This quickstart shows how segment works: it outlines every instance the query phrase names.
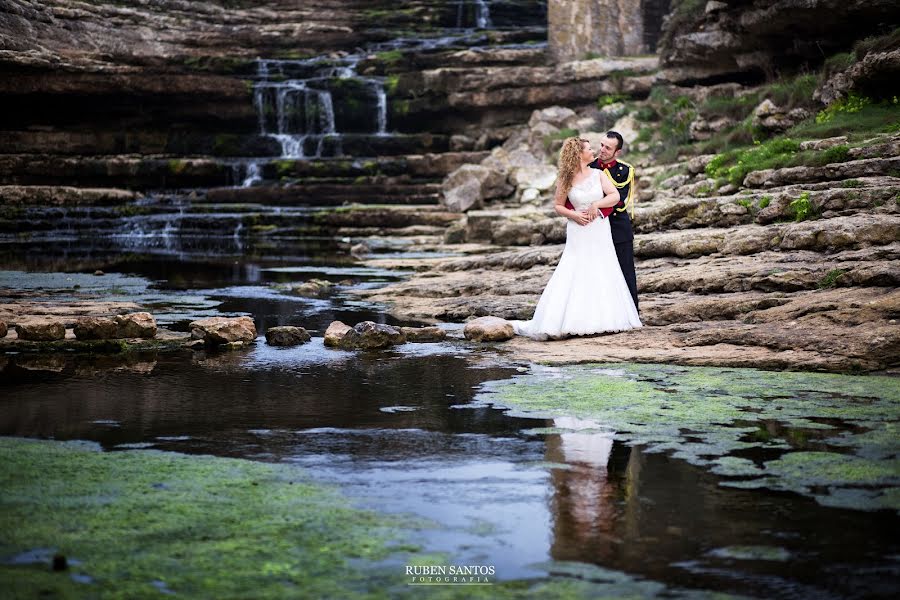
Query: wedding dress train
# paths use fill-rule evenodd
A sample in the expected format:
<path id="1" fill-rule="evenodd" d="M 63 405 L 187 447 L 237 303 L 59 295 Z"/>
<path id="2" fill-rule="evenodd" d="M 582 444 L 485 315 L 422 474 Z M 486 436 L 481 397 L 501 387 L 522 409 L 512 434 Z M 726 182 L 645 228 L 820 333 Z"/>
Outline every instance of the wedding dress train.
<path id="1" fill-rule="evenodd" d="M 611 235 L 609 219 L 599 217 L 584 227 L 568 219 L 565 248 L 558 265 L 541 296 L 532 319 L 528 321 L 512 321 L 515 333 L 537 339 L 560 338 L 569 335 L 589 335 L 603 332 L 622 331 L 642 326 L 628 287 L 620 269 Z M 569 199 L 576 211 L 585 211 L 593 202 L 603 198 L 600 170 L 591 169 L 589 176 L 569 191 Z"/>

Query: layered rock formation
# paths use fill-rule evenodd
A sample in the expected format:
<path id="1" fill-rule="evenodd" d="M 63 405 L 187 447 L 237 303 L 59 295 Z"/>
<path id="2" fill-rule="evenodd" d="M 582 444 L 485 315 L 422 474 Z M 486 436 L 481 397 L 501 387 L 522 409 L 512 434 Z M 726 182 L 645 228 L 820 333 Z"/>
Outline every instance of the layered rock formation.
<path id="1" fill-rule="evenodd" d="M 660 55 L 669 81 L 685 84 L 697 82 L 732 81 L 755 82 L 781 74 L 794 72 L 804 66 L 814 67 L 833 54 L 850 50 L 856 41 L 870 35 L 879 35 L 894 29 L 900 21 L 900 6 L 891 0 L 740 0 L 700 2 L 692 0 L 675 0 L 672 4 L 672 12 L 666 21 L 660 46 Z"/>

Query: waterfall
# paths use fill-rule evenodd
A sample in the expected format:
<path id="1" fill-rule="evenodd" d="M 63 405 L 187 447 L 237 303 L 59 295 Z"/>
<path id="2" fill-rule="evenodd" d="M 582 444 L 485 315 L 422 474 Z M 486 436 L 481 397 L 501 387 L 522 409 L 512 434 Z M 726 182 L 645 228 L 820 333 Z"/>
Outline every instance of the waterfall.
<path id="1" fill-rule="evenodd" d="M 257 112 L 260 134 L 276 140 L 281 145 L 281 158 L 320 158 L 327 152 L 338 155 L 342 154 L 341 133 L 337 128 L 333 93 L 337 80 L 355 80 L 372 91 L 376 106 L 372 135 L 387 135 L 387 101 L 382 78 L 359 76 L 356 71 L 361 56 L 353 56 L 336 59 L 273 60 L 258 59 L 257 81 L 254 87 L 254 105 Z M 244 185 L 255 183 L 249 172 Z"/>
<path id="2" fill-rule="evenodd" d="M 387 105 L 386 94 L 382 85 L 375 85 L 374 89 L 377 101 L 377 135 L 386 135 L 387 109 Z"/>
<path id="3" fill-rule="evenodd" d="M 249 187 L 261 181 L 260 166 L 258 161 L 249 161 L 246 165 L 246 174 L 241 183 L 241 187 Z"/>
<path id="4" fill-rule="evenodd" d="M 481 29 L 485 29 L 491 27 L 492 25 L 490 18 L 489 8 L 486 0 L 474 0 L 476 12 L 475 21 L 476 19 L 476 28 Z"/>
<path id="5" fill-rule="evenodd" d="M 471 0 L 471 3 L 474 4 L 475 14 L 475 28 L 480 29 L 484 29 L 492 27 L 492 23 L 490 17 L 490 12 L 487 0 Z M 469 6 L 470 0 L 459 0 L 457 12 L 457 21 L 456 26 L 458 30 L 464 28 L 464 23 L 466 14 L 465 7 Z"/>

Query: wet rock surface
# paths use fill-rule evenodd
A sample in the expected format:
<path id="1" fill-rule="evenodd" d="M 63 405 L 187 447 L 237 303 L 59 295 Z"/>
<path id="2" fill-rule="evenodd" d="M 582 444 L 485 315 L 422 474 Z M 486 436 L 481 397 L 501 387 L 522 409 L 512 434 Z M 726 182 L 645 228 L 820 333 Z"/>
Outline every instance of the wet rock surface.
<path id="1" fill-rule="evenodd" d="M 303 327 L 289 326 L 280 326 L 267 329 L 265 335 L 267 344 L 274 346 L 296 346 L 310 341 L 311 337 L 309 333 Z"/>
<path id="2" fill-rule="evenodd" d="M 240 342 L 249 343 L 255 340 L 257 332 L 252 317 L 237 317 L 233 318 L 221 317 L 211 317 L 194 321 L 190 323 L 192 337 L 213 345 L 227 344 L 234 342 Z"/>
<path id="3" fill-rule="evenodd" d="M 388 325 L 374 323 L 370 321 L 362 321 L 346 331 L 339 341 L 338 347 L 345 350 L 370 350 L 383 349 L 406 342 L 405 334 L 399 329 Z"/>
<path id="4" fill-rule="evenodd" d="M 528 360 L 559 363 L 593 360 L 623 360 L 698 365 L 709 364 L 837 371 L 890 369 L 896 367 L 900 330 L 897 298 L 900 221 L 896 199 L 900 186 L 896 171 L 896 134 L 881 136 L 850 150 L 849 161 L 818 167 L 798 167 L 751 172 L 743 184 L 723 194 L 705 197 L 698 193 L 709 186 L 704 169 L 712 157 L 698 157 L 680 174 L 653 185 L 653 176 L 669 168 L 662 164 L 638 170 L 639 186 L 649 199 L 638 203 L 634 213 L 634 246 L 644 330 L 595 337 L 542 343 L 517 337 L 504 346 Z M 404 262 L 395 265 L 417 270 L 411 278 L 380 289 L 357 291 L 366 298 L 389 304 L 396 318 L 465 322 L 478 317 L 528 320 L 561 254 L 565 223 L 546 206 L 547 198 L 526 206 L 510 206 L 509 200 L 468 212 L 445 238 L 446 248 L 467 248 L 463 256 Z M 807 150 L 823 150 L 842 144 L 841 138 L 805 141 Z M 382 267 L 394 267 L 392 260 L 373 257 L 366 264 Z M 535 126 L 546 121 L 536 113 Z"/>

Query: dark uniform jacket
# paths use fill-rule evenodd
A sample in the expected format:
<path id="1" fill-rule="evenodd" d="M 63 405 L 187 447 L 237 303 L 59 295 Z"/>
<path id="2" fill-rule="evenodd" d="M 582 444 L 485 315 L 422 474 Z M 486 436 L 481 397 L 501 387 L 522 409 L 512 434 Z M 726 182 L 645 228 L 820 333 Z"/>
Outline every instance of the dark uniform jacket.
<path id="1" fill-rule="evenodd" d="M 610 221 L 611 232 L 614 243 L 629 242 L 634 238 L 629 211 L 633 204 L 633 190 L 634 168 L 630 164 L 616 160 L 609 169 L 603 169 L 610 177 L 620 194 L 620 201 L 610 213 L 608 209 L 601 209 Z M 588 165 L 592 168 L 600 169 L 601 165 L 598 159 Z M 571 204 L 567 199 L 566 208 L 573 209 Z"/>
<path id="2" fill-rule="evenodd" d="M 609 215 L 611 232 L 614 243 L 629 241 L 633 240 L 633 233 L 629 210 L 632 205 L 634 170 L 631 165 L 622 161 L 614 161 L 613 165 L 604 171 L 609 175 L 619 192 L 621 200 Z M 590 167 L 600 169 L 599 159 L 591 163 Z"/>

